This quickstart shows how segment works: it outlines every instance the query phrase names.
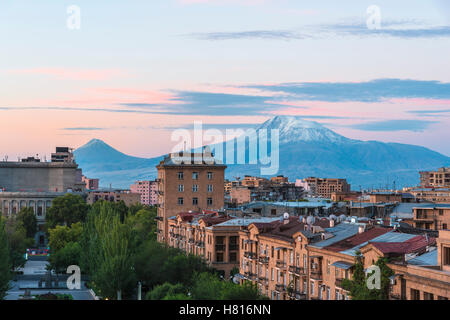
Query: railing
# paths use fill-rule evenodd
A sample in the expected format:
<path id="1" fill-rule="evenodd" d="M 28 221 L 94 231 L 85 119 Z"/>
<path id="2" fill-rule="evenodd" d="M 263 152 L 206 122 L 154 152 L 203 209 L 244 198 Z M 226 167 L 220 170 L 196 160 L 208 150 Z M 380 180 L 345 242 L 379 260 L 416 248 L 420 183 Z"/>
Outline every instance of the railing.
<path id="1" fill-rule="evenodd" d="M 245 275 L 248 279 L 253 281 L 256 280 L 257 276 L 258 275 L 252 272 L 245 272 Z"/>
<path id="2" fill-rule="evenodd" d="M 290 272 L 295 274 L 298 275 L 305 274 L 304 269 L 303 267 L 291 266 L 289 266 L 289 270 Z"/>
<path id="3" fill-rule="evenodd" d="M 199 241 L 195 243 L 196 246 L 202 248 L 204 248 L 205 244 L 204 246 L 204 242 L 200 241 Z"/>
<path id="4" fill-rule="evenodd" d="M 321 280 L 322 278 L 322 271 L 320 270 L 311 270 L 311 275 L 309 276 L 313 279 L 317 280 Z"/>
<path id="5" fill-rule="evenodd" d="M 345 279 L 341 278 L 336 278 L 335 282 L 335 286 L 339 288 L 343 288 L 343 280 Z"/>
<path id="6" fill-rule="evenodd" d="M 286 268 L 286 264 L 285 262 L 281 260 L 277 260 L 276 263 L 276 267 L 279 268 Z"/>
<path id="7" fill-rule="evenodd" d="M 402 300 L 401 295 L 397 294 L 390 294 L 390 297 L 389 295 L 390 300 Z"/>
<path id="8" fill-rule="evenodd" d="M 249 259 L 256 259 L 256 255 L 257 257 L 256 253 L 248 251 L 244 252 L 244 257 L 248 258 Z"/>
<path id="9" fill-rule="evenodd" d="M 269 281 L 270 280 L 266 277 L 260 277 L 258 281 L 262 284 L 266 286 L 268 285 Z"/>
<path id="10" fill-rule="evenodd" d="M 269 260 L 269 257 L 262 257 L 260 256 L 258 260 L 258 262 L 264 264 L 268 264 Z"/>
<path id="11" fill-rule="evenodd" d="M 304 293 L 300 291 L 295 290 L 293 291 L 288 295 L 293 299 L 298 300 L 305 300 L 307 299 L 307 295 Z"/>
<path id="12" fill-rule="evenodd" d="M 276 284 L 275 289 L 277 290 L 275 291 L 284 292 L 286 291 L 286 286 L 283 284 Z"/>

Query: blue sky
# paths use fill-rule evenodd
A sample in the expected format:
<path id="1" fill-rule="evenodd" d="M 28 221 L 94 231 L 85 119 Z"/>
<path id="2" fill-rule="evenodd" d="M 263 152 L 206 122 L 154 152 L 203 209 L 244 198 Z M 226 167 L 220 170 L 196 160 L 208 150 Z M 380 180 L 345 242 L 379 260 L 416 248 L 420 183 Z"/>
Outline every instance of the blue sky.
<path id="1" fill-rule="evenodd" d="M 333 130 L 350 138 L 420 144 L 450 156 L 450 117 L 450 2 L 445 0 L 375 1 L 211 0 L 95 0 L 56 1 L 52 0 L 2 0 L 0 6 L 0 35 L 2 42 L 0 53 L 0 132 L 3 136 L 15 136 L 15 141 L 2 140 L 0 147 L 14 156 L 50 152 L 55 145 L 80 146 L 92 138 L 100 138 L 127 153 L 139 156 L 154 156 L 169 150 L 171 128 L 189 127 L 195 119 L 219 128 L 262 122 L 274 114 L 292 114 L 323 123 Z M 69 5 L 77 5 L 81 11 L 81 29 L 69 30 L 66 25 Z M 367 29 L 367 7 L 377 5 L 381 11 L 380 30 Z"/>

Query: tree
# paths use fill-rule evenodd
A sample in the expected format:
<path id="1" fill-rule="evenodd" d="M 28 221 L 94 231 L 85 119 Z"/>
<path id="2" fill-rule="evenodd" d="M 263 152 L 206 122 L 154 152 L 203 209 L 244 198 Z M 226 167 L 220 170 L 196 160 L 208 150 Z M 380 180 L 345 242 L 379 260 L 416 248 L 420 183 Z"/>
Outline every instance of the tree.
<path id="1" fill-rule="evenodd" d="M 130 228 L 120 222 L 120 212 L 118 212 L 114 205 L 105 202 L 100 205 L 98 215 L 94 216 L 96 209 L 88 214 L 87 222 L 85 227 L 91 234 L 84 234 L 83 244 L 87 246 L 86 248 L 87 256 L 90 260 L 83 258 L 84 263 L 88 265 L 88 269 L 96 288 L 100 289 L 100 295 L 112 299 L 116 297 L 120 300 L 122 297 L 122 293 L 130 291 L 136 282 L 133 267 L 132 252 L 130 248 Z"/>
<path id="2" fill-rule="evenodd" d="M 50 255 L 50 264 L 52 269 L 56 270 L 57 273 L 65 273 L 68 266 L 73 265 L 80 265 L 80 258 L 82 250 L 81 245 L 77 242 L 68 242 L 65 246 L 55 253 Z"/>
<path id="3" fill-rule="evenodd" d="M 352 279 L 353 280 L 345 279 L 342 284 L 344 289 L 350 292 L 350 296 L 351 296 L 353 300 L 387 300 L 389 297 L 389 286 L 390 282 L 389 277 L 393 275 L 394 273 L 387 265 L 388 260 L 384 257 L 380 257 L 375 264 L 375 265 L 379 267 L 381 272 L 381 289 L 369 289 L 367 284 L 367 280 L 370 275 L 366 275 L 364 269 L 363 258 L 359 250 L 356 254 L 355 268 Z"/>
<path id="4" fill-rule="evenodd" d="M 10 287 L 9 283 L 11 279 L 11 272 L 10 253 L 7 236 L 6 231 L 6 227 L 4 219 L 0 215 L 0 300 L 4 299 L 5 296 Z"/>
<path id="5" fill-rule="evenodd" d="M 157 286 L 147 293 L 146 298 L 148 300 L 164 300 L 167 298 L 179 297 L 179 295 L 186 296 L 187 298 L 187 289 L 181 284 L 172 284 L 167 282 L 165 283 Z M 169 300 L 173 300 L 171 299 L 166 299 Z"/>
<path id="6" fill-rule="evenodd" d="M 28 207 L 26 208 L 22 208 L 18 214 L 18 218 L 22 223 L 26 231 L 26 237 L 29 238 L 34 238 L 35 235 L 37 230 L 37 221 L 33 208 Z"/>
<path id="7" fill-rule="evenodd" d="M 47 229 L 53 228 L 57 225 L 65 225 L 70 227 L 73 223 L 82 222 L 85 220 L 89 207 L 81 196 L 69 193 L 68 193 L 63 196 L 55 198 L 52 202 L 52 206 L 48 210 L 46 216 L 46 223 Z"/>
<path id="8" fill-rule="evenodd" d="M 17 267 L 23 267 L 25 263 L 25 257 L 26 249 L 34 245 L 35 241 L 34 239 L 26 237 L 26 230 L 21 221 L 16 216 L 12 216 L 7 218 L 5 222 L 5 228 L 9 246 L 10 254 L 10 262 L 14 271 Z"/>

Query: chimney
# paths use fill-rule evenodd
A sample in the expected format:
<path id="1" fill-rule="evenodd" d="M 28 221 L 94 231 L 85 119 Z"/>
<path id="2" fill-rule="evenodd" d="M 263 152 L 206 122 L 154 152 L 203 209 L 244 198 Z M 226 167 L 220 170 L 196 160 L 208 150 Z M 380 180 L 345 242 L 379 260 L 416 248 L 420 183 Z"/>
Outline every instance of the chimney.
<path id="1" fill-rule="evenodd" d="M 360 225 L 358 231 L 359 234 L 363 233 L 365 231 L 365 227 L 362 225 Z"/>
<path id="2" fill-rule="evenodd" d="M 330 228 L 331 228 L 335 226 L 335 222 L 334 219 L 330 219 Z"/>

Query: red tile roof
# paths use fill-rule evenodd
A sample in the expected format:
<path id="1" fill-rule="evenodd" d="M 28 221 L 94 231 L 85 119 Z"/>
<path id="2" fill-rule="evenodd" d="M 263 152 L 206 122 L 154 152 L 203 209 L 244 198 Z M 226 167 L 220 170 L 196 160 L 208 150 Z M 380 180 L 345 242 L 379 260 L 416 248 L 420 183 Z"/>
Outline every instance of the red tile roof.
<path id="1" fill-rule="evenodd" d="M 359 233 L 355 235 L 345 239 L 332 244 L 324 248 L 324 249 L 336 252 L 347 250 L 369 241 L 388 232 L 393 230 L 390 228 L 377 227 L 373 227 L 362 233 Z"/>
<path id="2" fill-rule="evenodd" d="M 425 250 L 427 246 L 433 245 L 437 242 L 435 238 L 419 235 L 404 242 L 369 242 L 384 254 L 394 253 L 403 254 L 419 252 Z"/>

